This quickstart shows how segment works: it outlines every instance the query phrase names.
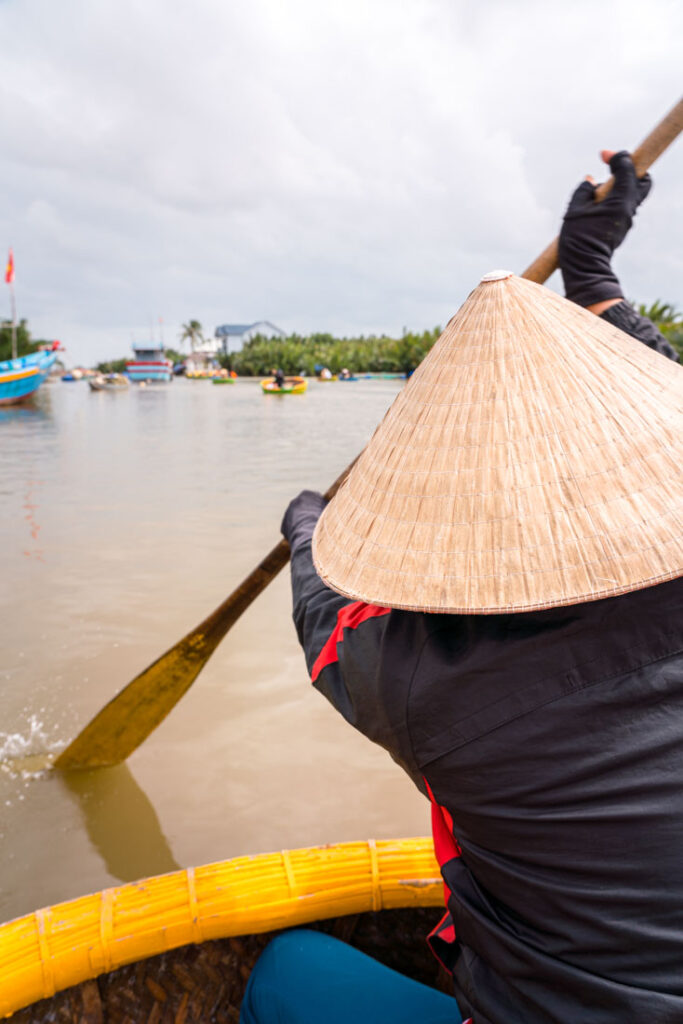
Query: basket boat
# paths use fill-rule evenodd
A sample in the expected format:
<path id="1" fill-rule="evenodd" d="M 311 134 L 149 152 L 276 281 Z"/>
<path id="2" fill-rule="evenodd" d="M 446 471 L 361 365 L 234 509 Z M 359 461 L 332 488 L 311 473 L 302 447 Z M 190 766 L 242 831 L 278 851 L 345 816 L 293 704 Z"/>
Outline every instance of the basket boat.
<path id="1" fill-rule="evenodd" d="M 264 393 L 273 394 L 300 394 L 305 392 L 308 386 L 308 381 L 303 377 L 297 376 L 285 377 L 285 384 L 282 388 L 277 385 L 274 378 L 269 378 L 265 379 L 261 382 L 261 386 Z"/>
<path id="2" fill-rule="evenodd" d="M 235 859 L 143 880 L 47 908 L 0 926 L 0 1013 L 16 1024 L 45 1024 L 56 1021 L 110 1024 L 185 1022 L 237 1022 L 240 1003 L 251 968 L 273 934 L 285 928 L 303 925 L 323 930 L 349 942 L 397 970 L 433 986 L 449 990 L 437 961 L 433 958 L 424 939 L 443 912 L 443 889 L 430 838 L 347 843 Z"/>

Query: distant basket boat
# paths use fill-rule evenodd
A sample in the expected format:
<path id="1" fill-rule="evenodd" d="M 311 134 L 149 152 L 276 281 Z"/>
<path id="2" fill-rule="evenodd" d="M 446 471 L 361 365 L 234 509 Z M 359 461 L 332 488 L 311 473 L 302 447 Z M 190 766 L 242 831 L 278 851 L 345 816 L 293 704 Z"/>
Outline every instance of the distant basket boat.
<path id="1" fill-rule="evenodd" d="M 38 389 L 47 376 L 57 357 L 57 343 L 50 350 L 43 350 L 10 360 L 0 362 L 0 405 L 18 404 L 26 399 Z"/>
<path id="2" fill-rule="evenodd" d="M 163 347 L 151 344 L 144 346 L 133 345 L 135 359 L 126 363 L 126 371 L 131 381 L 138 382 L 166 382 L 172 379 L 173 371 L 173 363 L 165 355 Z"/>
<path id="3" fill-rule="evenodd" d="M 283 386 L 279 386 L 274 378 L 267 378 L 261 382 L 261 386 L 264 393 L 273 394 L 300 394 L 306 391 L 308 384 L 306 378 L 298 376 L 285 377 L 285 382 Z"/>
<path id="4" fill-rule="evenodd" d="M 423 940 L 443 912 L 443 886 L 430 837 L 349 843 L 238 858 L 114 888 L 39 911 L 0 926 L 0 1015 L 14 1014 L 14 1024 L 45 1024 L 54 1020 L 143 1021 L 235 1020 L 250 970 L 273 931 L 302 924 L 335 934 L 397 970 L 438 987 L 439 967 Z"/>

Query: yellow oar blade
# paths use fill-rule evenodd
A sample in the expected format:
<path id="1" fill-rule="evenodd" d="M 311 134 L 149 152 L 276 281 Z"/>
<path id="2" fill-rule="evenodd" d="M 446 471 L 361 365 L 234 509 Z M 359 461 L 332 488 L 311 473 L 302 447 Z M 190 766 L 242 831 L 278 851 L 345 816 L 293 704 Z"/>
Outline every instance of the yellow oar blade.
<path id="1" fill-rule="evenodd" d="M 243 613 L 289 561 L 290 549 L 286 540 L 281 540 L 216 610 L 198 626 L 135 678 L 99 712 L 55 761 L 54 767 L 63 770 L 86 769 L 116 765 L 126 759 L 162 721 L 191 685 L 225 635 Z M 352 462 L 335 481 L 324 496 L 327 501 L 333 497 L 351 468 Z"/>
<path id="2" fill-rule="evenodd" d="M 55 761 L 55 767 L 63 770 L 86 769 L 115 765 L 126 759 L 160 723 L 192 684 L 224 636 L 244 611 L 289 561 L 289 546 L 285 540 L 279 542 L 229 597 L 204 621 L 136 677 L 99 712 Z"/>
<path id="3" fill-rule="evenodd" d="M 126 759 L 162 721 L 195 680 L 212 652 L 205 652 L 199 635 L 196 645 L 183 641 L 167 652 L 134 679 L 99 712 L 55 761 L 55 767 L 61 769 L 86 769 L 115 765 Z"/>

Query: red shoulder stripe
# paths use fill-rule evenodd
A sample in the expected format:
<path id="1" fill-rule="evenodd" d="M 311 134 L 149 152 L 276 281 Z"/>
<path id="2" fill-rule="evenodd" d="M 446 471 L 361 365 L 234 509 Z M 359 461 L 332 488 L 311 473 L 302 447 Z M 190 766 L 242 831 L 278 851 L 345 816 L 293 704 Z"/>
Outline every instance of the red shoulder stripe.
<path id="1" fill-rule="evenodd" d="M 389 613 L 391 609 L 365 603 L 358 601 L 344 606 L 338 613 L 335 628 L 324 645 L 312 668 L 311 677 L 313 683 L 325 667 L 339 660 L 337 645 L 343 641 L 343 630 L 348 629 L 355 629 L 363 622 L 371 618 L 385 615 Z"/>

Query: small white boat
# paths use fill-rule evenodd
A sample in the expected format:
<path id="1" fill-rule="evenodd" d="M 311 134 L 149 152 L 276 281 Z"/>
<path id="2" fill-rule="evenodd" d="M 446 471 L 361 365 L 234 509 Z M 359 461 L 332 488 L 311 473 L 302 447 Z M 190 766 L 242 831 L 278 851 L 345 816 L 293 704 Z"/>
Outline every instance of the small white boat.
<path id="1" fill-rule="evenodd" d="M 129 381 L 124 375 L 115 373 L 109 374 L 99 374 L 96 376 L 88 379 L 89 387 L 95 391 L 119 391 L 127 389 L 129 385 Z"/>

